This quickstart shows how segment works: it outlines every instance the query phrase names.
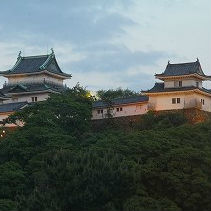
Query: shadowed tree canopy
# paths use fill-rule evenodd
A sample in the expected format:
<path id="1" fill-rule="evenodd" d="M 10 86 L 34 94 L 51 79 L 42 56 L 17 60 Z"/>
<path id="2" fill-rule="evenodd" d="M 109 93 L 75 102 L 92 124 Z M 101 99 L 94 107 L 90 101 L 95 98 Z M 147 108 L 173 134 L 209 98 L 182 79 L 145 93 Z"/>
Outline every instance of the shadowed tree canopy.
<path id="1" fill-rule="evenodd" d="M 25 211 L 100 211 L 207 211 L 211 210 L 211 144 L 210 140 L 211 134 L 210 122 L 196 125 L 187 125 L 183 120 L 175 115 L 162 116 L 158 118 L 151 114 L 144 116 L 146 123 L 143 127 L 137 126 L 131 132 L 120 128 L 103 128 L 97 132 L 92 130 L 90 121 L 92 101 L 88 92 L 78 85 L 59 95 L 54 94 L 47 101 L 35 104 L 12 116 L 9 121 L 25 121 L 25 126 L 7 134 L 0 142 L 0 210 Z"/>
<path id="2" fill-rule="evenodd" d="M 60 94 L 51 94 L 49 98 L 45 101 L 33 104 L 29 106 L 23 110 L 14 114 L 6 121 L 14 123 L 20 122 L 24 122 L 26 127 L 44 127 L 53 129 L 60 129 L 67 133 L 80 134 L 84 132 L 82 131 L 87 131 L 90 126 L 90 121 L 92 113 L 91 114 L 92 104 L 92 98 L 87 90 L 81 87 L 77 84 L 76 86 Z"/>

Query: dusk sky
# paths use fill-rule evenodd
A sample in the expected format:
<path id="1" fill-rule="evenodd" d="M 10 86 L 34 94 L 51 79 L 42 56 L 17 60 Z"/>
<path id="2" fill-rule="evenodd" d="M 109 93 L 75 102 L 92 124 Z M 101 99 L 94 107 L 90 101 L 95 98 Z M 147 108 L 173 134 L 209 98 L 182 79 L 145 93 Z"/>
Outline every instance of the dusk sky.
<path id="1" fill-rule="evenodd" d="M 151 88 L 155 82 L 154 74 L 163 72 L 169 59 L 172 63 L 195 61 L 198 56 L 205 74 L 211 75 L 211 0 L 0 0 L 0 71 L 10 69 L 14 64 L 20 49 L 23 56 L 45 54 L 50 53 L 50 48 L 53 47 L 56 55 L 57 60 L 62 70 L 67 73 L 71 73 L 73 77 L 65 83 L 71 87 L 77 83 L 77 82 L 91 90 L 106 89 L 119 87 L 132 89 L 137 91 Z M 5 80 L 1 77 L 1 87 Z M 205 88 L 211 88 L 206 83 Z"/>

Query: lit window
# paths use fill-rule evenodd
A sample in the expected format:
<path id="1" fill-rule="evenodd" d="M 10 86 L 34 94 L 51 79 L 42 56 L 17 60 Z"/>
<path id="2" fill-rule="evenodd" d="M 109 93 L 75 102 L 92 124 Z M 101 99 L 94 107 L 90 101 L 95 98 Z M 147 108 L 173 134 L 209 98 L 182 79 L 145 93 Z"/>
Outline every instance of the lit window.
<path id="1" fill-rule="evenodd" d="M 172 98 L 172 104 L 176 104 L 176 98 Z"/>

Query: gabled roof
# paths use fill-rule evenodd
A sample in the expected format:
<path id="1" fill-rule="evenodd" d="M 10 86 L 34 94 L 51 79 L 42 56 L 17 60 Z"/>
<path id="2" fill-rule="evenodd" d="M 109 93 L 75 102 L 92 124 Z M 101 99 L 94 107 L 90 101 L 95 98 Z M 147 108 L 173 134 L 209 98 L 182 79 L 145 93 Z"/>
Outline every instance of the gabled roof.
<path id="1" fill-rule="evenodd" d="M 21 109 L 27 105 L 29 103 L 25 102 L 18 102 L 16 103 L 0 104 L 0 113 L 11 112 L 17 111 Z"/>
<path id="2" fill-rule="evenodd" d="M 201 67 L 201 65 L 198 59 L 196 60 L 198 61 L 194 62 L 185 63 L 171 64 L 169 61 L 165 71 L 161 74 L 157 74 L 155 75 L 159 78 L 160 77 L 177 76 L 189 75 L 196 74 L 200 76 L 206 77 L 210 77 L 205 75 Z"/>
<path id="3" fill-rule="evenodd" d="M 114 106 L 123 105 L 136 103 L 143 102 L 147 102 L 149 98 L 147 97 L 149 96 L 141 95 L 139 96 L 124 98 L 120 98 L 111 100 L 111 104 Z M 108 107 L 108 103 L 104 102 L 106 101 L 99 100 L 101 101 L 97 101 L 93 103 L 93 108 L 99 108 Z"/>
<path id="4" fill-rule="evenodd" d="M 46 70 L 50 73 L 65 77 L 65 78 L 69 78 L 72 76 L 69 74 L 63 73 L 57 63 L 53 50 L 52 49 L 52 53 L 47 55 L 31 56 L 26 57 L 22 57 L 20 53 L 14 66 L 9 70 L 0 72 L 0 75 L 7 76 L 7 75 L 22 74 L 29 74 L 38 73 L 43 71 Z"/>

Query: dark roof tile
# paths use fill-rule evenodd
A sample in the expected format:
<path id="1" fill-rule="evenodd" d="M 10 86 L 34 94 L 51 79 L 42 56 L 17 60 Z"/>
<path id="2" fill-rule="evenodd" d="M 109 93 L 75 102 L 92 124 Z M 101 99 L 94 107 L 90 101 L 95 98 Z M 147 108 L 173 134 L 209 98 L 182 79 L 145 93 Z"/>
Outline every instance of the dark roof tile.
<path id="1" fill-rule="evenodd" d="M 197 74 L 202 76 L 206 76 L 203 71 L 200 64 L 199 60 L 198 60 L 195 62 L 186 63 L 172 64 L 168 63 L 168 64 L 165 70 L 162 74 L 156 74 L 156 76 L 177 76 L 184 75 Z"/>
<path id="2" fill-rule="evenodd" d="M 20 110 L 22 108 L 28 104 L 27 102 L 18 102 L 16 103 L 1 104 L 0 105 L 0 113 L 8 112 L 12 112 Z"/>
<path id="3" fill-rule="evenodd" d="M 40 72 L 44 70 L 47 70 L 48 72 L 63 76 L 67 77 L 71 77 L 71 75 L 69 74 L 63 73 L 58 65 L 54 54 L 52 53 L 53 54 L 36 56 L 23 57 L 19 56 L 16 63 L 13 67 L 13 68 L 7 71 L 4 71 L 0 72 L 1 75 L 24 74 L 31 73 L 36 73 Z"/>
<path id="4" fill-rule="evenodd" d="M 141 102 L 147 102 L 148 100 L 148 96 L 140 95 L 141 96 L 132 97 L 124 98 L 120 98 L 111 100 L 111 104 L 116 106 L 119 105 L 129 104 Z M 93 108 L 107 107 L 109 105 L 104 101 L 97 101 L 93 103 Z"/>
<path id="5" fill-rule="evenodd" d="M 32 92 L 47 91 L 49 90 L 57 92 L 61 92 L 65 90 L 67 88 L 63 86 L 58 86 L 54 84 L 46 83 L 33 83 L 31 84 L 24 84 L 11 85 L 5 86 L 0 90 L 3 94 L 20 93 L 28 93 Z"/>
<path id="6" fill-rule="evenodd" d="M 198 90 L 211 94 L 211 90 L 210 90 L 203 88 L 199 88 L 195 86 L 184 87 L 172 88 L 164 88 L 164 83 L 155 83 L 154 87 L 151 89 L 147 91 L 142 92 L 145 93 L 154 93 L 169 92 L 182 91 L 186 91 L 198 89 Z"/>

